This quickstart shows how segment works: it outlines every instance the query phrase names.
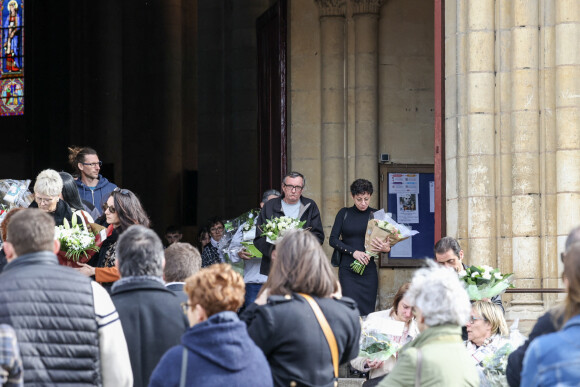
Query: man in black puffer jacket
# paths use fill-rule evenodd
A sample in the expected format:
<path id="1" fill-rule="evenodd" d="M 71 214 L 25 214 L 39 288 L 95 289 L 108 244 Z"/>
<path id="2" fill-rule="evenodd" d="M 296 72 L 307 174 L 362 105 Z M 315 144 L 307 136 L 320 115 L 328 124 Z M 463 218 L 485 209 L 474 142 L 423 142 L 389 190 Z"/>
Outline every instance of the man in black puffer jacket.
<path id="1" fill-rule="evenodd" d="M 107 292 L 99 285 L 73 269 L 59 265 L 55 254 L 61 246 L 55 238 L 55 222 L 51 216 L 39 209 L 27 209 L 19 212 L 12 217 L 8 226 L 7 237 L 4 247 L 8 263 L 0 276 L 0 323 L 10 324 L 16 332 L 20 347 L 24 371 L 24 385 L 31 386 L 62 385 L 66 384 L 80 386 L 131 386 L 133 382 L 127 346 L 118 315 Z"/>

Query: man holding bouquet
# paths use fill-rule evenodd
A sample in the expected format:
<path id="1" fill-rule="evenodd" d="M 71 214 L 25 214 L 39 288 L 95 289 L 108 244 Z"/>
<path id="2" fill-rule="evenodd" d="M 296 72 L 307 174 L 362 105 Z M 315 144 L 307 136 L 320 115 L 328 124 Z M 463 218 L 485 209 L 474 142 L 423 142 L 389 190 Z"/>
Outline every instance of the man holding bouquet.
<path id="1" fill-rule="evenodd" d="M 319 210 L 315 202 L 311 199 L 301 196 L 305 185 L 305 179 L 303 175 L 297 172 L 290 172 L 284 176 L 282 184 L 282 196 L 268 201 L 262 209 L 256 221 L 257 230 L 254 245 L 263 255 L 260 269 L 260 273 L 264 275 L 268 275 L 272 256 L 275 246 L 267 241 L 267 237 L 260 235 L 261 225 L 265 224 L 268 220 L 284 216 L 305 221 L 303 229 L 309 229 L 322 245 L 324 241 L 324 234 Z"/>
<path id="2" fill-rule="evenodd" d="M 457 240 L 451 237 L 445 237 L 436 242 L 434 249 L 436 262 L 447 267 L 452 268 L 458 273 L 466 269 L 467 267 L 463 262 L 464 253 Z M 501 311 L 505 313 L 500 294 L 491 298 L 490 301 L 500 307 Z"/>

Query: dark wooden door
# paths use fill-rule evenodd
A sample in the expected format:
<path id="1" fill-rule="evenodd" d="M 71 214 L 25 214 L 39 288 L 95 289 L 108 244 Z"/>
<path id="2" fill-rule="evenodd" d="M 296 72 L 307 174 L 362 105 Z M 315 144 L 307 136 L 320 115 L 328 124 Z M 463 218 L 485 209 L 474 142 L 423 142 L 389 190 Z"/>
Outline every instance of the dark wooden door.
<path id="1" fill-rule="evenodd" d="M 257 19 L 256 26 L 257 33 L 258 73 L 258 117 L 259 193 L 271 188 L 280 189 L 282 176 L 286 173 L 287 165 L 287 142 L 286 87 L 287 83 L 286 70 L 287 7 L 287 0 L 280 0 Z"/>

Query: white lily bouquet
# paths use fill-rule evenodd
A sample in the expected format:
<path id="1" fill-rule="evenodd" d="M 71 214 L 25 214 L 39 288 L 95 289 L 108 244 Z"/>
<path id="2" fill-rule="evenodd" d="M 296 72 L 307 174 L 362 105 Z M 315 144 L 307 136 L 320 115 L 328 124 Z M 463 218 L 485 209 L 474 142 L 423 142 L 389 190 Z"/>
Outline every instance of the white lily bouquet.
<path id="1" fill-rule="evenodd" d="M 402 346 L 396 339 L 400 339 L 403 334 L 405 323 L 400 321 L 381 319 L 368 319 L 363 322 L 361 318 L 362 327 L 361 332 L 359 356 L 370 360 L 378 360 L 383 361 L 388 359 L 399 351 Z"/>
<path id="2" fill-rule="evenodd" d="M 61 264 L 69 266 L 78 266 L 71 263 L 86 263 L 99 249 L 96 243 L 94 233 L 89 228 L 84 221 L 80 224 L 77 224 L 77 217 L 73 216 L 70 225 L 67 219 L 64 219 L 63 225 L 55 227 L 56 238 L 60 241 L 61 246 L 58 255 Z"/>
<path id="3" fill-rule="evenodd" d="M 247 252 L 250 253 L 250 256 L 260 258 L 264 255 L 254 246 L 253 240 L 255 239 L 256 231 L 256 227 L 255 222 L 259 213 L 259 210 L 252 210 L 246 222 L 242 226 L 242 244 Z"/>
<path id="4" fill-rule="evenodd" d="M 266 223 L 261 225 L 260 229 L 261 233 L 261 236 L 266 236 L 267 242 L 275 245 L 283 239 L 284 233 L 289 230 L 296 229 L 302 229 L 306 222 L 301 220 L 285 216 L 281 216 L 283 217 L 274 218 L 270 220 L 266 220 Z"/>
<path id="5" fill-rule="evenodd" d="M 505 274 L 500 273 L 499 269 L 495 269 L 490 266 L 483 265 L 481 266 L 471 266 L 459 272 L 459 279 L 463 281 L 466 290 L 470 300 L 480 300 L 484 298 L 491 298 L 503 293 L 506 289 L 515 287 L 512 283 L 513 279 L 513 273 Z"/>
<path id="6" fill-rule="evenodd" d="M 509 387 L 506 376 L 506 370 L 509 356 L 513 350 L 513 345 L 509 342 L 508 342 L 494 352 L 484 358 L 480 365 L 479 369 L 485 377 L 482 381 L 482 386 L 497 387 Z"/>

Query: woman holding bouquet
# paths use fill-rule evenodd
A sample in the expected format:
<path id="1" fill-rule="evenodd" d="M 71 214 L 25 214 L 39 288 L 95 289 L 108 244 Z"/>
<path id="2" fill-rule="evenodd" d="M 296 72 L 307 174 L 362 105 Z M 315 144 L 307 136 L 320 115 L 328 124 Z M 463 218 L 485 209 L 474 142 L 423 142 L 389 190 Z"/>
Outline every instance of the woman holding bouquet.
<path id="1" fill-rule="evenodd" d="M 412 307 L 403 299 L 411 283 L 404 283 L 398 290 L 394 298 L 391 308 L 383 311 L 376 312 L 369 314 L 363 324 L 363 332 L 368 327 L 373 326 L 382 325 L 388 321 L 394 321 L 405 324 L 401 332 L 403 334 L 394 336 L 389 334 L 389 337 L 395 345 L 402 346 L 416 338 L 419 333 L 418 327 L 412 313 Z M 369 373 L 369 379 L 379 379 L 383 377 L 391 371 L 395 365 L 396 361 L 396 353 L 386 360 L 372 360 L 360 356 L 351 361 L 351 366 L 360 371 Z"/>
<path id="2" fill-rule="evenodd" d="M 149 227 L 150 221 L 139 200 L 134 193 L 126 189 L 121 189 L 117 187 L 111 193 L 103 207 L 104 212 L 108 226 L 106 235 L 107 237 L 100 248 L 99 253 L 94 256 L 87 264 L 83 264 L 78 270 L 84 274 L 90 276 L 94 276 L 96 281 L 100 283 L 108 290 L 114 281 L 117 281 L 120 277 L 118 270 L 115 264 L 116 260 L 116 245 L 118 237 L 129 227 L 137 224 Z"/>
<path id="3" fill-rule="evenodd" d="M 483 372 L 483 366 L 482 361 L 491 356 L 508 343 L 509 330 L 500 308 L 496 305 L 489 301 L 476 301 L 472 306 L 471 315 L 466 325 L 468 340 L 465 342 L 467 350 L 473 360 L 475 365 Z M 507 356 L 505 364 L 507 366 Z"/>
<path id="4" fill-rule="evenodd" d="M 363 179 L 357 179 L 351 184 L 350 189 L 354 203 L 353 207 L 343 208 L 337 214 L 332 230 L 329 241 L 330 246 L 338 250 L 341 255 L 339 270 L 339 279 L 343 295 L 354 299 L 357 303 L 360 314 L 364 316 L 375 311 L 375 307 L 378 288 L 378 275 L 374 258 L 365 252 L 365 234 L 368 222 L 376 210 L 368 206 L 373 192 L 373 187 L 370 181 Z M 371 243 L 371 251 L 377 253 L 386 253 L 390 251 L 390 243 L 376 238 Z M 355 260 L 366 266 L 362 274 L 355 273 L 350 266 Z"/>

